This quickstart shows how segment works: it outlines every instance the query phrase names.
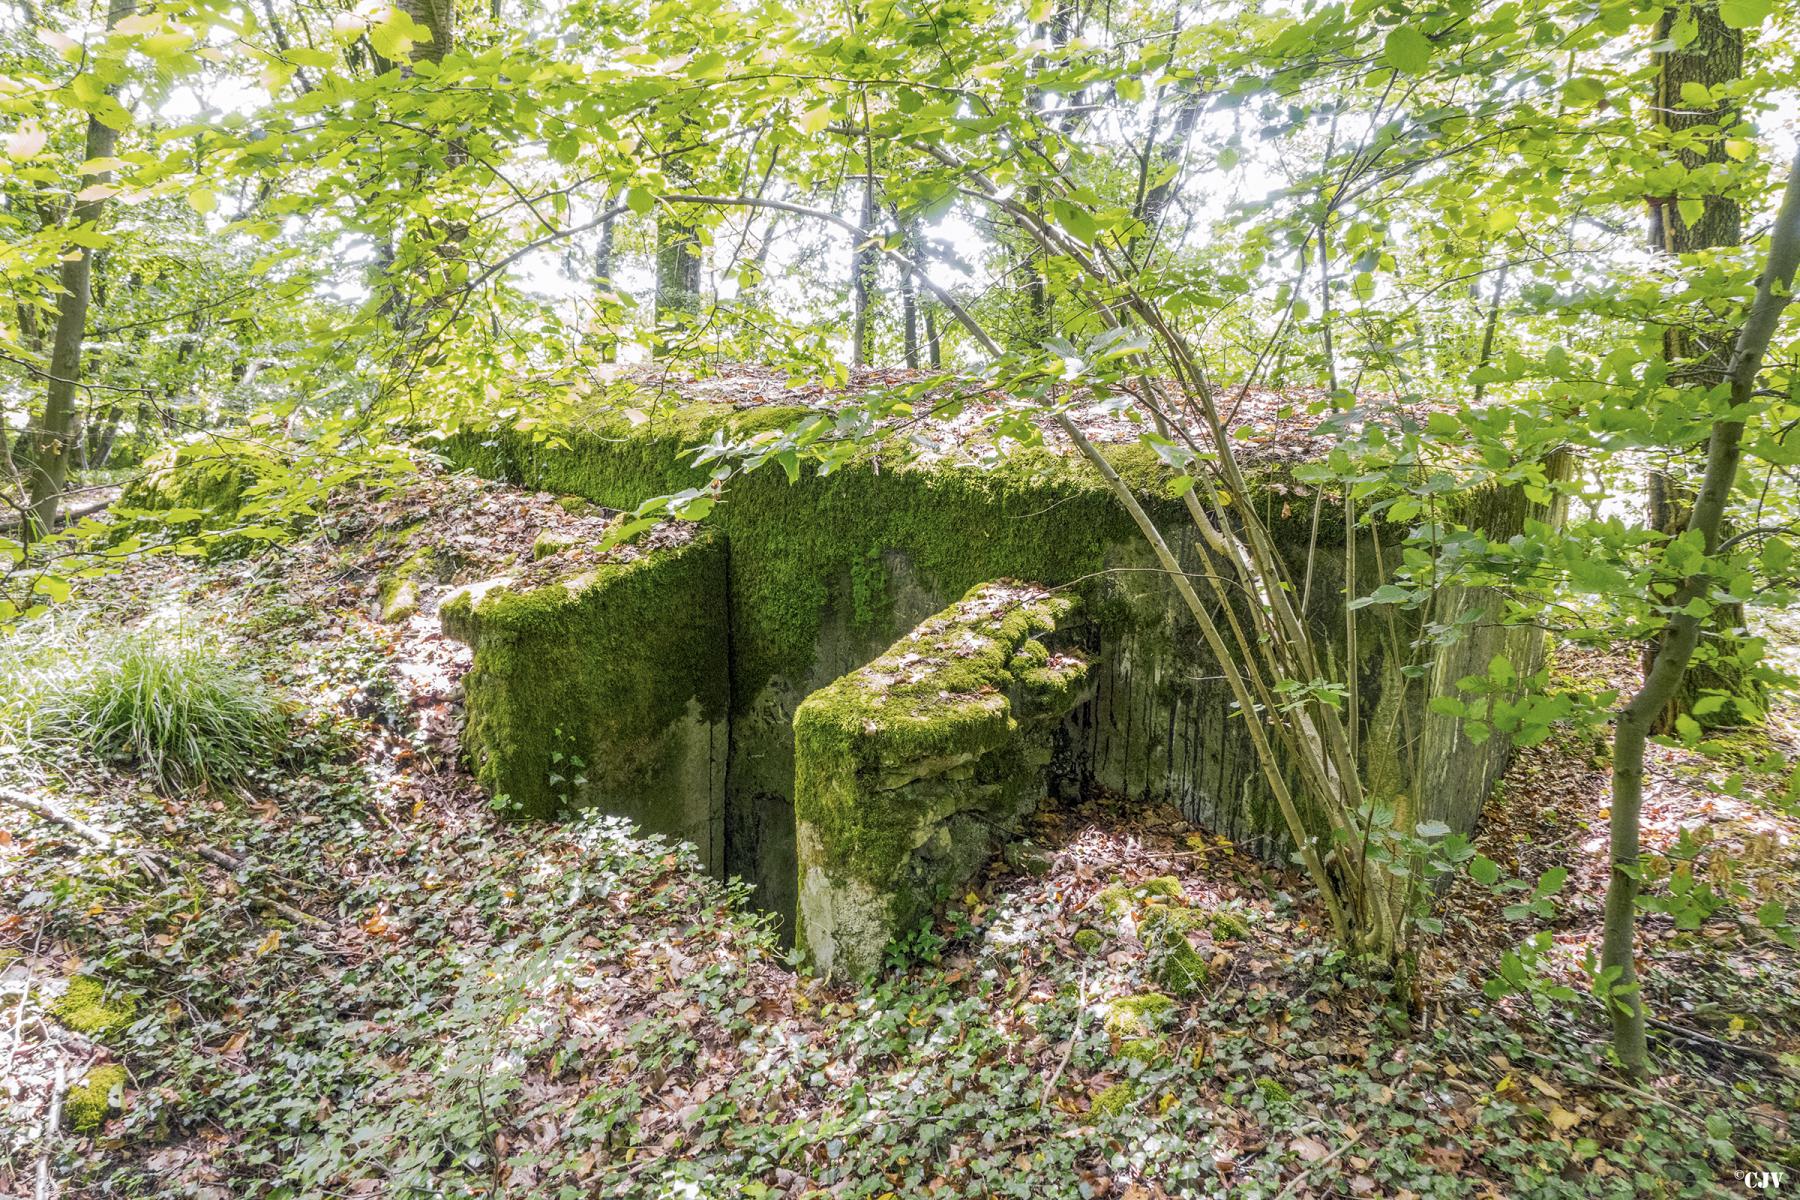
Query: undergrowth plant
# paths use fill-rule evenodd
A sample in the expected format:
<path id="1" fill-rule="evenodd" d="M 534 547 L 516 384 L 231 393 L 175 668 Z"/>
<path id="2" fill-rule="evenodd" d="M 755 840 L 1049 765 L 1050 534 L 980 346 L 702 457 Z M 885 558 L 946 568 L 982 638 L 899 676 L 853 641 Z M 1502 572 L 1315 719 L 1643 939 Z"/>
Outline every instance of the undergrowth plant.
<path id="1" fill-rule="evenodd" d="M 188 632 L 144 629 L 104 637 L 51 674 L 42 689 L 34 727 L 41 737 L 76 745 L 100 758 L 133 761 L 164 790 L 237 782 L 275 755 L 284 719 L 277 697 L 261 679 L 234 663 L 214 641 Z"/>

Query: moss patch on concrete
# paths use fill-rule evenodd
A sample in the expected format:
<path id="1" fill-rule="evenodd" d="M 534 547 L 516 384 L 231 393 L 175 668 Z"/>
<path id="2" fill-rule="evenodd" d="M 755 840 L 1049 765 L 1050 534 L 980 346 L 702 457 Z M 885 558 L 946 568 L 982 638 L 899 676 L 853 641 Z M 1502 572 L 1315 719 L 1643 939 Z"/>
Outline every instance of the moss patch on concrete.
<path id="1" fill-rule="evenodd" d="M 1081 699 L 1088 663 L 1076 653 L 1054 652 L 1039 640 L 1068 615 L 1075 602 L 1036 586 L 1001 581 L 975 587 L 956 604 L 924 622 L 881 657 L 809 696 L 795 712 L 795 812 L 799 835 L 800 945 L 827 974 L 862 978 L 878 965 L 883 946 L 928 911 L 938 892 L 966 879 L 986 860 L 996 834 L 1003 836 L 1043 795 L 1049 729 Z"/>
<path id="2" fill-rule="evenodd" d="M 387 623 L 399 623 L 418 613 L 421 601 L 421 582 L 443 581 L 455 567 L 444 551 L 434 546 L 425 546 L 415 551 L 380 577 L 377 596 L 379 619 Z"/>
<path id="3" fill-rule="evenodd" d="M 465 745 L 479 779 L 502 809 L 521 816 L 549 817 L 573 808 L 594 807 L 635 820 L 647 830 L 694 840 L 706 861 L 717 863 L 728 701 L 723 547 L 709 531 L 702 531 L 684 544 L 620 552 L 611 559 L 585 562 L 570 573 L 528 580 L 496 579 L 460 588 L 439 609 L 446 633 L 473 646 L 474 662 L 464 681 L 466 708 Z"/>

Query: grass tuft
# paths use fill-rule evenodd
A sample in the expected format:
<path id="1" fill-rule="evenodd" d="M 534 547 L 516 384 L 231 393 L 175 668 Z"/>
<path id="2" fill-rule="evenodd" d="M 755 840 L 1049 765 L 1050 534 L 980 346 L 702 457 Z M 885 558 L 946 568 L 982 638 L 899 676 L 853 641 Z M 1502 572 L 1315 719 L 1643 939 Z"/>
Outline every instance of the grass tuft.
<path id="1" fill-rule="evenodd" d="M 135 631 L 107 637 L 54 672 L 38 706 L 36 726 L 43 737 L 78 745 L 101 758 L 135 762 L 165 790 L 235 782 L 275 756 L 284 717 L 276 696 L 261 680 L 231 663 L 211 643 L 179 632 Z"/>

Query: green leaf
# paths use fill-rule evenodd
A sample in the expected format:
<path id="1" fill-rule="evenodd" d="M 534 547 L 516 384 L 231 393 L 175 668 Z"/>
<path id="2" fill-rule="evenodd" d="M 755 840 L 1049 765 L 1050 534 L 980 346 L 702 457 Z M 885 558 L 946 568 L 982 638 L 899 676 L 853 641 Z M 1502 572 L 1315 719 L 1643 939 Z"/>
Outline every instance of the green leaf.
<path id="1" fill-rule="evenodd" d="M 33 584 L 32 591 L 49 597 L 53 601 L 61 603 L 69 597 L 72 585 L 60 575 L 44 574 L 37 577 Z"/>
<path id="2" fill-rule="evenodd" d="M 1485 886 L 1492 886 L 1498 882 L 1500 875 L 1500 869 L 1497 863 L 1483 855 L 1477 855 L 1469 864 L 1469 874 L 1474 881 Z"/>
<path id="3" fill-rule="evenodd" d="M 1719 15 L 1722 23 L 1731 28 L 1748 29 L 1761 24 L 1773 11 L 1773 0 L 1720 0 Z"/>
<path id="4" fill-rule="evenodd" d="M 1496 686 L 1502 689 L 1511 687 L 1516 679 L 1516 674 L 1510 660 L 1504 655 L 1495 655 L 1490 661 L 1488 668 L 1488 679 Z"/>
<path id="5" fill-rule="evenodd" d="M 1400 26 L 1390 31 L 1384 42 L 1382 56 L 1384 64 L 1402 73 L 1413 74 L 1421 73 L 1429 66 L 1433 48 L 1429 39 L 1416 29 L 1409 26 Z"/>
<path id="6" fill-rule="evenodd" d="M 631 188 L 626 192 L 625 201 L 629 209 L 635 214 L 641 216 L 649 214 L 655 206 L 655 199 L 651 192 L 643 188 Z"/>
<path id="7" fill-rule="evenodd" d="M 1084 208 L 1059 199 L 1052 202 L 1052 211 L 1057 223 L 1071 235 L 1084 244 L 1092 244 L 1098 232 L 1098 226 L 1091 214 Z"/>

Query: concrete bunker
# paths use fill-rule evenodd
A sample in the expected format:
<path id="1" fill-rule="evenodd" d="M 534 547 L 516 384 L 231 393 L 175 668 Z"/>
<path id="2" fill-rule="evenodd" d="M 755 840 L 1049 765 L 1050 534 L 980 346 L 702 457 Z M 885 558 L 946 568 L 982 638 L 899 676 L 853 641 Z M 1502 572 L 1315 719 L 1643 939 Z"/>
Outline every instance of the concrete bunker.
<path id="1" fill-rule="evenodd" d="M 1035 798 L 1096 788 L 1175 804 L 1191 819 L 1267 855 L 1287 842 L 1226 686 L 1129 518 L 1087 465 L 1050 449 L 1025 449 L 991 465 L 880 454 L 793 482 L 773 468 L 739 477 L 696 536 L 660 531 L 623 561 L 565 563 L 552 553 L 523 578 L 473 585 L 444 604 L 445 629 L 475 646 L 467 688 L 467 748 L 482 783 L 535 816 L 589 804 L 694 841 L 713 871 L 743 878 L 812 955 L 843 974 L 871 968 L 869 940 L 916 919 L 929 891 L 958 883 Z M 1503 654 L 1521 671 L 1536 669 L 1540 635 L 1469 618 L 1464 637 L 1415 662 L 1422 618 L 1391 608 L 1357 613 L 1365 772 L 1376 790 L 1411 797 L 1419 818 L 1469 830 L 1506 759 L 1503 736 L 1476 744 L 1430 703 Z M 706 443 L 772 438 L 815 408 L 696 401 L 659 412 L 603 412 L 578 427 L 459 435 L 445 446 L 451 461 L 492 477 L 618 509 L 707 482 L 691 451 Z M 1065 707 L 1044 706 L 1008 656 L 980 692 L 1005 699 L 1007 736 L 967 761 L 885 779 L 875 762 L 904 759 L 908 735 L 882 703 L 864 714 L 864 737 L 826 714 L 854 711 L 859 690 L 953 625 L 989 584 L 1034 597 L 1015 651 L 1082 665 Z M 1267 487 L 1264 518 L 1297 565 L 1316 546 L 1307 617 L 1344 660 L 1343 527 L 1312 531 L 1313 502 L 1290 489 L 1284 467 L 1258 467 Z M 1191 565 L 1204 560 L 1165 471 L 1146 448 L 1120 443 L 1105 450 Z M 1497 537 L 1544 513 L 1519 489 L 1486 488 L 1452 496 L 1453 515 Z M 870 828 L 891 818 L 913 848 L 882 866 L 836 867 L 866 831 L 843 823 L 824 797 L 855 795 Z M 1448 589 L 1434 601 L 1434 622 L 1478 615 L 1498 601 L 1480 589 Z M 1372 533 L 1359 533 L 1357 596 L 1382 582 Z M 1402 531 L 1384 531 L 1390 562 Z"/>

